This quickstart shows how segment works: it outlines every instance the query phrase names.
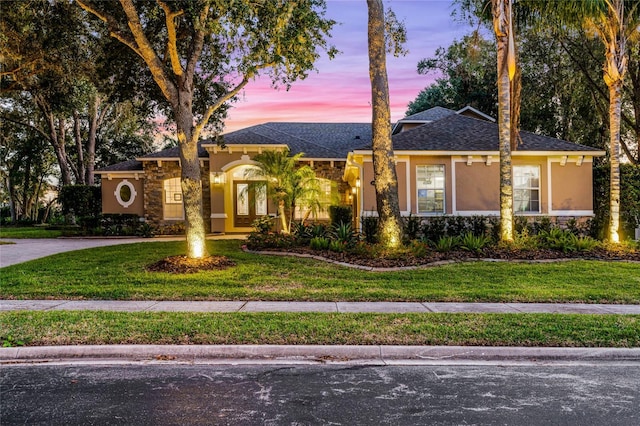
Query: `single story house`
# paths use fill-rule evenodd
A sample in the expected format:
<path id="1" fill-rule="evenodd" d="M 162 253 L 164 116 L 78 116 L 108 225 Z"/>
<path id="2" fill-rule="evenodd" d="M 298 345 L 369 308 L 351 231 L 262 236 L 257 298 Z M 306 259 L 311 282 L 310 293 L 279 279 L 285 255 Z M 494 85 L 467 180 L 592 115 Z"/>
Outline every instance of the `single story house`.
<path id="1" fill-rule="evenodd" d="M 210 219 L 210 232 L 237 233 L 250 231 L 254 218 L 277 213 L 275 207 L 265 198 L 252 194 L 244 196 L 249 185 L 246 170 L 254 166 L 253 156 L 265 150 L 289 149 L 292 154 L 305 153 L 300 161 L 313 167 L 321 183 L 321 205 L 342 204 L 352 205 L 355 218 L 376 214 L 370 123 L 307 123 L 271 122 L 250 127 L 223 135 L 224 147 L 214 141 L 199 142 L 204 214 Z M 494 119 L 470 108 L 457 111 L 438 107 L 400 120 L 394 127 L 393 142 L 402 214 L 426 217 L 440 215 L 499 215 L 499 166 L 498 129 Z M 592 158 L 606 154 L 602 150 L 522 131 L 522 144 L 512 154 L 515 214 L 530 216 L 588 217 L 593 215 Z M 184 219 L 180 181 L 180 163 L 177 148 L 171 148 L 100 169 L 96 173 L 101 175 L 103 213 L 133 213 L 156 225 L 168 225 Z M 328 218 L 325 210 L 317 219 Z"/>

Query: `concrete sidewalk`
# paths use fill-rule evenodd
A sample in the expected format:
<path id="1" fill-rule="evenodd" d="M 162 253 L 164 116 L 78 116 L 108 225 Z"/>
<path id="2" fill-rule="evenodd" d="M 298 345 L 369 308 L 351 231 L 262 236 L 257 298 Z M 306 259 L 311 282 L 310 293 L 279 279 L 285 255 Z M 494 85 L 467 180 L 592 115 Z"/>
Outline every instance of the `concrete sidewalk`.
<path id="1" fill-rule="evenodd" d="M 0 311 L 34 310 L 39 311 L 75 311 L 79 310 L 137 312 L 318 312 L 333 313 L 506 313 L 549 313 L 572 314 L 640 314 L 640 305 L 598 304 L 556 303 L 469 303 L 421 302 L 306 302 L 284 301 L 149 301 L 79 300 L 0 300 Z"/>

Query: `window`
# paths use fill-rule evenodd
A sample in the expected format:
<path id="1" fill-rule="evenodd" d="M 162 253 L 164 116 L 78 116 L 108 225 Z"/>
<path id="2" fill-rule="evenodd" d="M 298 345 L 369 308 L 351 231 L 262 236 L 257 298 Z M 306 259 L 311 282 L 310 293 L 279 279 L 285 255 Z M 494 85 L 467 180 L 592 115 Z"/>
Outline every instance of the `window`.
<path id="1" fill-rule="evenodd" d="M 339 197 L 337 184 L 328 179 L 321 178 L 317 178 L 317 192 L 313 192 L 308 194 L 297 202 L 295 212 L 295 218 L 301 220 L 310 216 L 313 220 L 325 219 L 329 219 L 329 207 L 338 203 Z"/>
<path id="2" fill-rule="evenodd" d="M 137 193 L 133 184 L 126 179 L 125 179 L 119 183 L 115 189 L 114 194 L 118 203 L 125 208 L 127 208 L 134 203 Z"/>
<path id="3" fill-rule="evenodd" d="M 538 166 L 513 166 L 513 173 L 514 183 L 513 188 L 514 212 L 540 213 L 540 170 Z"/>
<path id="4" fill-rule="evenodd" d="M 164 197 L 163 210 L 163 215 L 165 220 L 180 220 L 184 219 L 184 213 L 180 180 L 180 178 L 172 178 L 164 181 L 163 186 Z"/>
<path id="5" fill-rule="evenodd" d="M 445 205 L 444 201 L 445 189 L 445 169 L 444 165 L 422 165 L 417 167 L 416 181 L 417 195 L 417 214 L 425 214 L 445 213 Z"/>

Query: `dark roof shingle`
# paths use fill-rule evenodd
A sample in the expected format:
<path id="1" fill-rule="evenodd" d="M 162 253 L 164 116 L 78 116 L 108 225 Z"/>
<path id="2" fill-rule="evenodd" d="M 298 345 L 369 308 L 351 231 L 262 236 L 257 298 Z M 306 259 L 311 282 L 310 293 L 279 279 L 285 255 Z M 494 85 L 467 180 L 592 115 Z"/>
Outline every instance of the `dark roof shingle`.
<path id="1" fill-rule="evenodd" d="M 306 158 L 346 158 L 348 153 L 362 144 L 371 144 L 371 123 L 307 123 L 285 122 L 269 122 L 233 132 L 223 135 L 225 145 L 246 144 L 265 144 L 288 145 L 292 154 L 303 152 Z"/>
<path id="2" fill-rule="evenodd" d="M 457 114 L 453 114 L 433 122 L 398 134 L 393 136 L 393 147 L 395 151 L 403 150 L 413 151 L 417 150 L 436 151 L 499 151 L 498 132 L 498 124 Z M 518 146 L 517 151 L 600 151 L 598 149 L 558 139 L 527 132 L 521 131 L 522 144 Z"/>
<path id="3" fill-rule="evenodd" d="M 96 172 L 115 172 L 138 171 L 143 172 L 143 167 L 142 162 L 135 160 L 129 160 L 118 163 L 112 165 L 106 166 L 96 170 Z"/>

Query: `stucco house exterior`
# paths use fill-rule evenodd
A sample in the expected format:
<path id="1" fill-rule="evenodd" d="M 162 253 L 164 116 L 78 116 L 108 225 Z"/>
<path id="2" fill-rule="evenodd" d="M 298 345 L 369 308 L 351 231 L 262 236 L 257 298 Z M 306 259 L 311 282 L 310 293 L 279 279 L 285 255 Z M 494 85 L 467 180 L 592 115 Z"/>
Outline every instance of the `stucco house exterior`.
<path id="1" fill-rule="evenodd" d="M 301 162 L 311 166 L 320 180 L 322 191 L 319 201 L 324 208 L 315 219 L 327 219 L 326 207 L 333 204 L 353 205 L 354 218 L 376 214 L 370 123 L 301 123 L 271 122 L 250 127 L 223 135 L 221 141 L 204 141 L 199 144 L 199 156 L 201 165 L 204 215 L 209 218 L 210 233 L 240 233 L 252 230 L 251 223 L 256 218 L 277 213 L 275 207 L 261 194 L 244 195 L 249 187 L 246 170 L 254 166 L 253 157 L 264 150 L 281 150 L 288 148 L 292 154 L 304 152 Z M 499 215 L 499 158 L 497 125 L 492 118 L 472 109 L 455 111 L 438 107 L 401 120 L 394 127 L 393 142 L 399 188 L 401 214 L 423 217 L 442 215 Z M 592 161 L 606 153 L 597 149 L 523 131 L 521 145 L 512 154 L 514 185 L 514 207 L 516 214 L 564 218 L 593 216 Z M 153 225 L 166 225 L 184 220 L 180 182 L 180 167 L 177 147 L 100 169 L 104 213 L 126 213 L 138 215 Z"/>

